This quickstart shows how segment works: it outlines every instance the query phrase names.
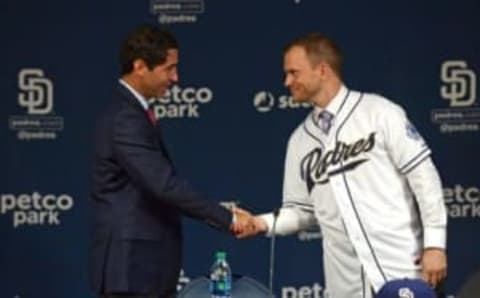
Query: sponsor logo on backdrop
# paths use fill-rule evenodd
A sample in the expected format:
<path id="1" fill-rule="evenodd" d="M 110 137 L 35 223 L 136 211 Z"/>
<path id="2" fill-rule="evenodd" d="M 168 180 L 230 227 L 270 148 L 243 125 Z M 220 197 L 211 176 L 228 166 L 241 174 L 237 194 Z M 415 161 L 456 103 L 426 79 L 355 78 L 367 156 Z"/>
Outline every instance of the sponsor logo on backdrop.
<path id="1" fill-rule="evenodd" d="M 260 91 L 255 94 L 253 101 L 253 105 L 258 112 L 265 113 L 277 110 L 293 109 L 304 108 L 310 108 L 312 104 L 308 103 L 298 103 L 294 102 L 292 97 L 288 95 L 281 95 L 275 96 L 272 92 L 266 91 Z"/>
<path id="2" fill-rule="evenodd" d="M 473 131 L 480 131 L 480 109 L 477 103 L 477 76 L 474 70 L 468 66 L 467 62 L 462 60 L 449 60 L 442 63 L 440 71 L 440 78 L 442 83 L 440 87 L 440 96 L 444 101 L 448 103 L 449 108 L 440 108 L 431 110 L 431 121 L 435 124 L 439 125 L 439 128 L 442 133 L 455 133 Z"/>
<path id="3" fill-rule="evenodd" d="M 465 186 L 458 184 L 451 187 L 446 187 L 443 189 L 445 202 L 447 208 L 448 214 L 450 218 L 480 218 L 480 188 L 476 186 Z"/>
<path id="4" fill-rule="evenodd" d="M 309 285 L 297 287 L 290 286 L 282 287 L 281 292 L 281 298 L 330 298 L 330 296 L 327 289 L 326 289 L 318 283 L 314 283 L 313 285 L 309 286 Z M 412 296 L 406 296 L 407 292 L 403 290 L 401 294 L 399 290 L 399 297 L 414 297 Z M 455 295 L 446 295 L 446 298 L 455 298 Z"/>
<path id="5" fill-rule="evenodd" d="M 204 14 L 205 7 L 204 0 L 150 0 L 150 7 L 151 13 L 157 16 L 157 19 L 160 24 L 187 23 L 193 23 L 197 22 L 198 15 Z"/>
<path id="6" fill-rule="evenodd" d="M 24 68 L 19 71 L 18 76 L 18 85 L 19 91 L 17 100 L 19 107 L 25 110 L 26 115 L 13 115 L 9 117 L 9 125 L 10 129 L 16 132 L 18 140 L 49 140 L 56 139 L 58 132 L 62 131 L 64 126 L 63 117 L 55 115 L 53 110 L 54 106 L 54 89 L 52 80 L 46 77 L 43 70 L 35 68 Z"/>
<path id="7" fill-rule="evenodd" d="M 155 107 L 154 108 L 157 118 L 199 118 L 200 116 L 201 107 L 210 103 L 213 99 L 213 91 L 207 87 L 201 87 L 197 88 L 193 87 L 188 87 L 182 88 L 177 85 L 173 85 L 164 97 L 155 99 L 153 103 Z"/>
<path id="8" fill-rule="evenodd" d="M 309 286 L 309 285 L 297 287 L 290 286 L 282 287 L 281 292 L 281 298 L 327 298 L 328 296 L 326 291 L 323 286 L 322 286 L 318 283 L 314 283 L 313 285 Z"/>
<path id="9" fill-rule="evenodd" d="M 441 87 L 441 97 L 450 102 L 451 107 L 467 107 L 472 105 L 476 99 L 476 73 L 471 69 L 469 69 L 465 61 L 447 61 L 442 64 L 441 71 L 441 79 L 444 84 Z"/>
<path id="10" fill-rule="evenodd" d="M 306 242 L 311 241 L 318 240 L 322 238 L 322 234 L 320 228 L 318 227 L 313 227 L 306 230 L 304 230 L 298 233 L 297 236 L 299 241 Z"/>
<path id="11" fill-rule="evenodd" d="M 9 212 L 12 216 L 13 227 L 16 228 L 21 226 L 48 225 L 48 226 L 61 224 L 60 215 L 72 209 L 74 204 L 74 200 L 70 195 L 64 194 L 57 195 L 51 194 L 42 194 L 36 191 L 31 194 L 21 194 L 17 195 L 13 194 L 0 194 L 0 215 L 7 215 Z"/>

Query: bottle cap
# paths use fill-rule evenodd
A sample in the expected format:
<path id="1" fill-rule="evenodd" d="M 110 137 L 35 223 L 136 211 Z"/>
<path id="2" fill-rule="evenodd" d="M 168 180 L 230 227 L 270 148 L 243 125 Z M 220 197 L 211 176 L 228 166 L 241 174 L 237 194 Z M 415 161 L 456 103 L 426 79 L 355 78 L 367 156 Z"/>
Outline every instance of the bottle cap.
<path id="1" fill-rule="evenodd" d="M 217 251 L 216 254 L 216 259 L 219 260 L 225 260 L 226 258 L 226 252 L 222 251 Z"/>

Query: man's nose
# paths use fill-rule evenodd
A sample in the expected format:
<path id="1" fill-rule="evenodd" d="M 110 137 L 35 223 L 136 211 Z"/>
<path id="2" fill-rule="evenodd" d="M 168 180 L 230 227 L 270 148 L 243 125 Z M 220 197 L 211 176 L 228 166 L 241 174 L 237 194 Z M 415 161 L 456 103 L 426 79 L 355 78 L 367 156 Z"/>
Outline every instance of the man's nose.
<path id="1" fill-rule="evenodd" d="M 291 77 L 288 75 L 286 75 L 284 81 L 284 85 L 285 87 L 289 87 L 291 84 Z"/>
<path id="2" fill-rule="evenodd" d="M 177 82 L 178 82 L 179 77 L 177 72 L 175 72 L 171 74 L 170 79 L 171 81 L 176 83 Z"/>

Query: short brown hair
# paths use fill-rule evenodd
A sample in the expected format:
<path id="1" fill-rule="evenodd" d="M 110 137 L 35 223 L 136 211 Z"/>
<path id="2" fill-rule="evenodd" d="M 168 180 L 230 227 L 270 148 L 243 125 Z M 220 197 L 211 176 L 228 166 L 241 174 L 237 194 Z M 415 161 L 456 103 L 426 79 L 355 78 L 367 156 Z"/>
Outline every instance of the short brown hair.
<path id="1" fill-rule="evenodd" d="M 310 33 L 303 36 L 301 36 L 289 43 L 284 49 L 284 55 L 292 48 L 298 46 L 304 48 L 310 61 L 311 65 L 316 65 L 322 61 L 325 61 L 333 70 L 341 78 L 341 69 L 343 60 L 341 50 L 331 39 L 324 35 L 320 33 Z"/>
<path id="2" fill-rule="evenodd" d="M 168 31 L 160 28 L 153 25 L 145 24 L 134 29 L 127 37 L 123 43 L 120 50 L 120 55 L 121 74 L 123 75 L 131 72 L 133 68 L 133 62 L 137 59 L 142 59 L 150 70 L 154 68 L 157 65 L 165 63 L 167 55 L 167 51 L 170 49 L 178 49 L 178 43 L 174 35 Z"/>

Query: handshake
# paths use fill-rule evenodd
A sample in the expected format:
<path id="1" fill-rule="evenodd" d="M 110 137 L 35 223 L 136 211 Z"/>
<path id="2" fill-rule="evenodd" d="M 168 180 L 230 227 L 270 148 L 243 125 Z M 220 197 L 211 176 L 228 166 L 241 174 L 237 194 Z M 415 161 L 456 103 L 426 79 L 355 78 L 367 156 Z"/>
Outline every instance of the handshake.
<path id="1" fill-rule="evenodd" d="M 233 207 L 231 210 L 234 215 L 234 220 L 230 227 L 230 231 L 236 238 L 240 239 L 255 236 L 261 234 L 266 233 L 268 229 L 267 225 L 264 219 L 258 216 L 254 216 L 249 212 L 241 208 Z"/>

